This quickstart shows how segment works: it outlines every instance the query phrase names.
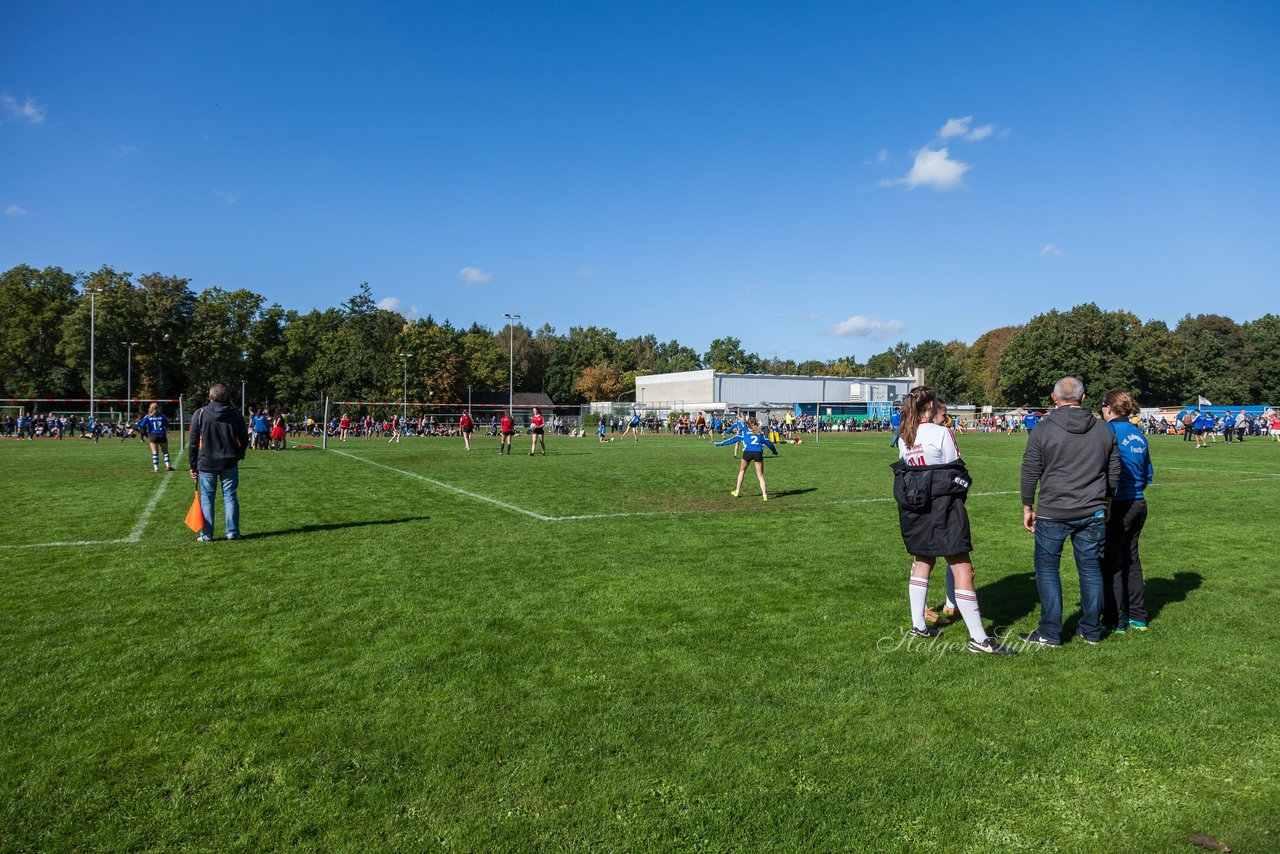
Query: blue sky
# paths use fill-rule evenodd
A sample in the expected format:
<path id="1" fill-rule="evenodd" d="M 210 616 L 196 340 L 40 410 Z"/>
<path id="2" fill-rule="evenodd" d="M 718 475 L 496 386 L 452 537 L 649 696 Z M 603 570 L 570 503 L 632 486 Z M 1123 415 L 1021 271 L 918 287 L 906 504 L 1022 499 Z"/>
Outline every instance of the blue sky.
<path id="1" fill-rule="evenodd" d="M 972 339 L 988 329 L 1087 301 L 1175 323 L 1185 313 L 1223 313 L 1243 322 L 1273 310 L 1280 257 L 1280 49 L 1280 3 L 1045 4 L 487 3 L 330 4 L 326 3 L 111 4 L 7 3 L 0 45 L 0 270 L 21 263 L 185 275 L 195 289 L 247 287 L 296 310 L 340 304 L 367 280 L 377 297 L 405 313 L 501 328 L 503 311 L 519 311 L 529 326 L 605 325 L 626 336 L 650 332 L 700 349 L 729 334 L 762 355 L 801 359 L 872 355 L 897 340 Z"/>

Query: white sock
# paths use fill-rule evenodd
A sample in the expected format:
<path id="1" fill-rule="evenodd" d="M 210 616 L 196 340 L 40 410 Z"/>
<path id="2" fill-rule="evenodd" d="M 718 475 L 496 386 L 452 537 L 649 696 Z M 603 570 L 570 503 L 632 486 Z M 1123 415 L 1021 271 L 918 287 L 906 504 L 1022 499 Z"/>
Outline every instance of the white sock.
<path id="1" fill-rule="evenodd" d="M 954 572 L 949 564 L 946 569 L 946 607 L 953 610 L 957 607 L 955 597 L 956 593 Z"/>
<path id="2" fill-rule="evenodd" d="M 909 597 L 913 627 L 922 630 L 926 628 L 924 613 L 926 605 L 929 582 L 928 578 L 919 578 L 912 576 L 909 583 Z"/>
<path id="3" fill-rule="evenodd" d="M 988 637 L 982 623 L 977 597 L 974 591 L 960 590 L 956 595 L 958 607 L 972 639 L 979 642 L 985 641 Z"/>

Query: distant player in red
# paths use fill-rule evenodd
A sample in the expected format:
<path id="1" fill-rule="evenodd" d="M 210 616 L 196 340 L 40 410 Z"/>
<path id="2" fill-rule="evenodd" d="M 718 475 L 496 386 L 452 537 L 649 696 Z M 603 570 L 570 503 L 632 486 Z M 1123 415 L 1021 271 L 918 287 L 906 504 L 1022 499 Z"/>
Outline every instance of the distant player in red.
<path id="1" fill-rule="evenodd" d="M 468 412 L 464 412 L 460 418 L 460 430 L 464 439 L 464 447 L 466 451 L 470 451 L 470 436 L 474 428 L 474 424 Z"/>
<path id="2" fill-rule="evenodd" d="M 545 421 L 538 408 L 534 407 L 532 411 L 531 422 L 531 427 L 532 441 L 531 445 L 530 456 L 534 456 L 537 448 L 541 446 L 542 455 L 545 456 L 546 452 L 544 434 L 544 425 Z"/>
<path id="3" fill-rule="evenodd" d="M 510 413 L 504 413 L 499 423 L 500 437 L 500 446 L 499 453 L 501 456 L 504 452 L 510 455 L 511 451 L 511 440 L 514 433 L 515 425 Z"/>
<path id="4" fill-rule="evenodd" d="M 339 423 L 340 433 L 340 439 L 345 442 L 351 427 L 351 422 L 348 414 L 344 412 L 341 416 Z"/>

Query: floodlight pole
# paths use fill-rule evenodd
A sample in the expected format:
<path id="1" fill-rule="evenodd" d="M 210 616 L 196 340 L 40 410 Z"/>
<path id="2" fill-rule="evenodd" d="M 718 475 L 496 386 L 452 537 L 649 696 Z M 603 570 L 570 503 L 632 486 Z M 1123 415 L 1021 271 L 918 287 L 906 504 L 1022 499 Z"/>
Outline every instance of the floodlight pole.
<path id="1" fill-rule="evenodd" d="M 133 347 L 137 346 L 138 342 L 129 342 L 125 341 L 121 343 L 126 345 L 128 351 L 127 358 L 127 416 L 131 421 L 132 417 L 131 366 L 132 368 L 132 351 Z"/>
<path id="2" fill-rule="evenodd" d="M 509 414 L 514 408 L 513 404 L 514 390 L 514 346 L 513 341 L 514 323 L 522 318 L 519 314 L 508 313 L 504 313 L 504 317 L 508 319 L 509 336 Z"/>
<path id="3" fill-rule="evenodd" d="M 91 297 L 91 323 L 90 346 L 90 419 L 95 421 L 96 405 L 95 364 L 96 301 L 96 295 L 102 291 L 98 289 L 85 288 L 85 292 Z"/>
<path id="4" fill-rule="evenodd" d="M 403 399 L 403 417 L 407 423 L 407 368 L 408 360 L 416 355 L 412 353 L 399 353 L 398 355 L 402 358 L 403 362 L 404 374 Z"/>

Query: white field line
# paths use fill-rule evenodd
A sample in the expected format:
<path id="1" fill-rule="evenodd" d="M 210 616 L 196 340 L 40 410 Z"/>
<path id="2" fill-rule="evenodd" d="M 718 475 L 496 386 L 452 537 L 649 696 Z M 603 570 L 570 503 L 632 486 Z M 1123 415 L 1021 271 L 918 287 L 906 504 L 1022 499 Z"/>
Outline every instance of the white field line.
<path id="1" fill-rule="evenodd" d="M 1226 483 L 1234 482 L 1234 475 L 1244 475 L 1259 476 L 1265 478 L 1275 478 L 1280 477 L 1280 472 L 1268 472 L 1233 470 L 1231 471 L 1225 471 L 1221 469 L 1217 469 L 1201 467 L 1170 465 L 1161 465 L 1156 474 L 1161 470 L 1211 472 L 1225 475 L 1227 478 Z"/>
<path id="2" fill-rule="evenodd" d="M 173 478 L 169 477 L 164 477 L 155 493 L 144 509 L 141 515 L 128 536 L 124 541 L 128 542 L 139 542 L 167 486 Z"/>
<path id="3" fill-rule="evenodd" d="M 486 496 L 413 472 L 393 467 L 342 451 L 334 450 L 333 452 L 377 467 L 419 480 L 449 491 L 542 521 L 555 522 L 655 516 L 694 515 L 717 511 L 704 510 L 644 511 L 554 516 L 542 514 Z M 863 504 L 891 503 L 895 500 L 890 496 L 808 503 L 808 507 L 822 507 Z M 1003 497 L 1020 495 L 1020 489 L 970 493 L 968 497 Z M 1205 483 L 1155 484 L 1155 486 L 1209 485 Z M 1272 480 L 1276 475 L 1270 475 L 1259 480 Z M 1240 482 L 1244 479 L 1238 479 L 1232 482 Z"/>
<path id="4" fill-rule="evenodd" d="M 98 545 L 135 543 L 139 542 L 163 494 L 172 478 L 166 477 L 161 479 L 157 489 L 143 510 L 128 536 L 120 538 L 101 540 L 61 541 L 15 545 L 0 545 L 0 550 L 17 550 L 41 548 L 88 546 Z"/>
<path id="5" fill-rule="evenodd" d="M 682 511 L 646 511 L 548 516 L 476 493 L 409 471 L 396 468 L 345 452 L 335 450 L 334 453 L 419 480 L 458 494 L 487 503 L 543 521 L 553 522 L 653 516 L 692 515 L 715 511 L 694 510 Z M 893 497 L 870 498 L 841 500 L 826 502 L 814 502 L 806 505 L 812 507 L 893 502 Z M 1019 490 L 1008 491 L 971 493 L 969 497 L 981 497 L 1019 495 Z"/>
<path id="6" fill-rule="evenodd" d="M 524 508 L 451 485 L 417 473 L 399 469 L 355 455 L 335 449 L 330 452 L 428 483 L 443 489 L 514 512 L 534 518 L 540 521 L 555 521 L 556 517 L 546 516 Z"/>

